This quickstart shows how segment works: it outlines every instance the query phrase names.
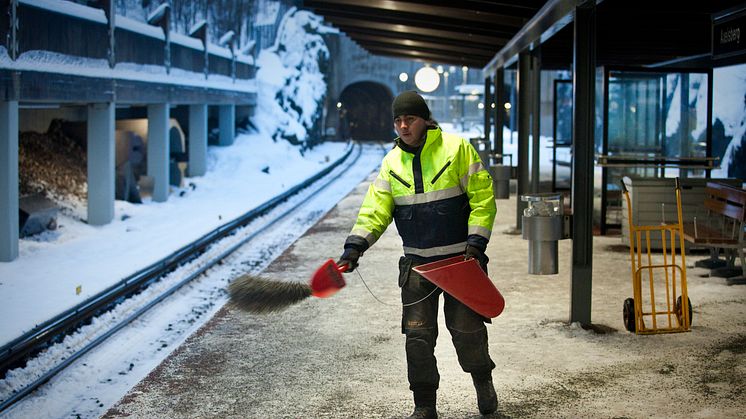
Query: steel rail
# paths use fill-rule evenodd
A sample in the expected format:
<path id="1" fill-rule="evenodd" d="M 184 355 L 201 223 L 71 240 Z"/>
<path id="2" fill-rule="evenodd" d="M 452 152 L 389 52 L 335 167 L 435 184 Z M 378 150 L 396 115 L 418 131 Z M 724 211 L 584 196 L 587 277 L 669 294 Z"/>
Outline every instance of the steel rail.
<path id="1" fill-rule="evenodd" d="M 351 145 L 342 157 L 310 178 L 255 208 L 240 217 L 217 228 L 191 243 L 181 248 L 165 258 L 139 271 L 77 306 L 55 317 L 1 348 L 2 356 L 0 360 L 3 366 L 22 360 L 41 347 L 45 348 L 58 339 L 60 335 L 65 335 L 96 316 L 114 307 L 126 298 L 143 289 L 174 269 L 198 257 L 206 248 L 275 208 L 293 196 L 317 182 L 348 159 L 355 147 Z M 157 304 L 222 260 L 262 232 L 284 218 L 306 202 L 301 201 L 285 211 L 273 220 L 241 240 L 162 293 L 126 318 L 48 371 L 33 382 L 0 403 L 0 412 L 5 410 L 42 385 L 73 362 L 117 332 Z M 362 153 L 362 147 L 357 145 L 358 152 L 348 167 L 353 166 Z M 335 181 L 338 177 L 334 177 L 318 187 L 321 189 Z"/>

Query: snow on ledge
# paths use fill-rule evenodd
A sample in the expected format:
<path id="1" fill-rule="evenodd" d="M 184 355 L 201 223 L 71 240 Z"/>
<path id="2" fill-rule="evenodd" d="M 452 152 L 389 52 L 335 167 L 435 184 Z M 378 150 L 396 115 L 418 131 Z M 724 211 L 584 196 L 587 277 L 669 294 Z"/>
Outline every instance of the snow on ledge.
<path id="1" fill-rule="evenodd" d="M 63 0 L 19 0 L 19 3 L 50 11 L 54 13 L 63 14 L 76 18 L 82 19 L 104 24 L 108 24 L 108 21 L 103 10 Z"/>
<path id="2" fill-rule="evenodd" d="M 116 15 L 115 20 L 115 27 L 126 30 L 131 32 L 158 39 L 158 40 L 165 41 L 165 36 L 162 29 L 159 27 L 155 26 L 129 18 L 120 15 Z"/>
<path id="3" fill-rule="evenodd" d="M 198 73 L 176 68 L 171 68 L 171 74 L 166 74 L 165 67 L 157 65 L 145 65 L 133 63 L 118 63 L 114 69 L 109 68 L 107 60 L 72 56 L 53 52 L 36 50 L 23 52 L 15 61 L 10 59 L 5 48 L 0 45 L 0 69 L 54 73 L 85 77 L 106 78 L 137 81 L 141 82 L 191 86 L 248 93 L 256 93 L 257 88 L 255 79 L 248 80 L 239 79 L 234 82 L 232 78 L 224 75 L 210 74 L 208 79 L 204 78 L 204 73 Z"/>
<path id="4" fill-rule="evenodd" d="M 171 32 L 169 36 L 170 36 L 170 42 L 178 44 L 185 47 L 200 51 L 204 51 L 202 43 L 200 39 L 199 39 L 182 34 L 173 32 Z"/>

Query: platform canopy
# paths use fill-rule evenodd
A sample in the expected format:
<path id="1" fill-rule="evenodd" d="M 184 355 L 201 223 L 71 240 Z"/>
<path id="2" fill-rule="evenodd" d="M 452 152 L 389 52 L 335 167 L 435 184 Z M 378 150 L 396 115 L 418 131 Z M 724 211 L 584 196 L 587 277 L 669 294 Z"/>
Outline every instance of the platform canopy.
<path id="1" fill-rule="evenodd" d="M 542 45 L 542 68 L 569 68 L 572 61 L 572 25 L 574 10 L 585 0 L 483 0 L 445 1 L 408 0 L 404 1 L 380 0 L 304 0 L 302 6 L 322 16 L 371 54 L 429 62 L 464 65 L 481 68 L 489 72 L 513 63 L 518 52 Z M 712 60 L 713 19 L 731 10 L 743 9 L 743 0 L 717 0 L 690 2 L 670 0 L 596 0 L 598 65 L 714 67 L 739 62 L 734 58 Z"/>

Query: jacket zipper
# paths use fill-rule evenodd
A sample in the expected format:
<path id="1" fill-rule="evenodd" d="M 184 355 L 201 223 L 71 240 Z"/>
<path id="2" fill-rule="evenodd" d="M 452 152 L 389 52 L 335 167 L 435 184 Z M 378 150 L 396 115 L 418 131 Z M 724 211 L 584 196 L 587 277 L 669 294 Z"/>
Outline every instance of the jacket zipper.
<path id="1" fill-rule="evenodd" d="M 436 174 L 434 178 L 432 179 L 431 184 L 434 184 L 438 179 L 441 176 L 451 163 L 451 161 L 447 161 L 447 162 L 440 171 Z"/>
<path id="2" fill-rule="evenodd" d="M 401 183 L 407 188 L 411 188 L 411 184 L 410 184 L 403 179 L 399 176 L 392 170 L 391 171 L 390 169 L 389 174 L 396 179 Z"/>

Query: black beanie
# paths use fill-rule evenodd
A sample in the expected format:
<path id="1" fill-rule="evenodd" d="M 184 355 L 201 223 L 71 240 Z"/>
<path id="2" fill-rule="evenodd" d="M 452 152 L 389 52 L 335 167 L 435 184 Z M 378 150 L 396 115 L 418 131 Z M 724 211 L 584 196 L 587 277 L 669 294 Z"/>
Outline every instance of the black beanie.
<path id="1" fill-rule="evenodd" d="M 392 103 L 392 114 L 393 118 L 403 115 L 411 115 L 418 116 L 426 120 L 430 119 L 430 111 L 424 99 L 415 91 L 405 91 L 397 96 Z"/>

